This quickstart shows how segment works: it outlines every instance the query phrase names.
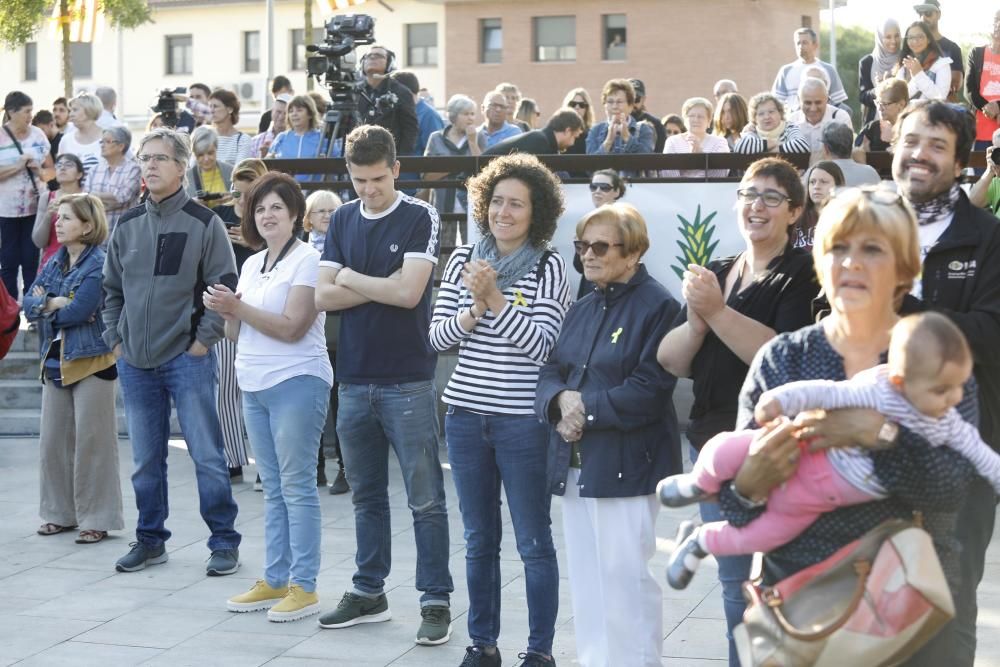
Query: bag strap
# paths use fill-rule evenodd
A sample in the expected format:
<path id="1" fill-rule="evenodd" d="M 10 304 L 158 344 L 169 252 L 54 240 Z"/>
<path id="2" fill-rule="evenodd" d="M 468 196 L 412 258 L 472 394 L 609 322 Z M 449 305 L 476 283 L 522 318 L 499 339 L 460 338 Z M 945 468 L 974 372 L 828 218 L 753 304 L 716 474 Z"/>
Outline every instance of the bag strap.
<path id="1" fill-rule="evenodd" d="M 872 563 L 867 560 L 860 560 L 853 564 L 857 578 L 856 585 L 848 604 L 840 616 L 825 626 L 813 631 L 804 631 L 797 628 L 785 617 L 781 610 L 782 600 L 775 589 L 767 589 L 761 597 L 763 604 L 771 608 L 777 621 L 787 635 L 801 641 L 814 642 L 825 638 L 832 634 L 844 625 L 851 617 L 865 594 L 868 577 L 871 571 Z"/>
<path id="2" fill-rule="evenodd" d="M 3 128 L 12 141 L 20 156 L 25 154 L 20 144 L 8 126 L 4 123 Z M 36 196 L 38 195 L 38 190 L 34 175 L 26 164 L 25 169 L 27 173 L 33 190 Z"/>

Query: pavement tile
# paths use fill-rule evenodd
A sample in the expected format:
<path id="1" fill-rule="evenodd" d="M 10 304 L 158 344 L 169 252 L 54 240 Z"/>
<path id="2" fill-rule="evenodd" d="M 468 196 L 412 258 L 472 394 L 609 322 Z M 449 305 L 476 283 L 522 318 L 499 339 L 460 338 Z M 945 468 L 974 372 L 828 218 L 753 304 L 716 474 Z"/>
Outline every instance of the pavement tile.
<path id="1" fill-rule="evenodd" d="M 3 628 L 3 639 L 0 643 L 0 663 L 8 664 L 28 657 L 73 638 L 99 625 L 97 621 L 90 621 L 29 617 L 6 612 L 0 614 L 0 628 Z"/>
<path id="2" fill-rule="evenodd" d="M 175 646 L 228 619 L 228 612 L 223 608 L 218 611 L 205 611 L 189 609 L 180 614 L 176 608 L 154 607 L 146 607 L 125 614 L 81 635 L 79 639 L 86 642 L 167 649 Z"/>
<path id="3" fill-rule="evenodd" d="M 62 667 L 125 667 L 142 664 L 163 651 L 158 649 L 102 644 L 96 644 L 72 640 L 52 647 L 34 655 L 18 663 L 18 667 L 51 667 L 56 664 Z"/>

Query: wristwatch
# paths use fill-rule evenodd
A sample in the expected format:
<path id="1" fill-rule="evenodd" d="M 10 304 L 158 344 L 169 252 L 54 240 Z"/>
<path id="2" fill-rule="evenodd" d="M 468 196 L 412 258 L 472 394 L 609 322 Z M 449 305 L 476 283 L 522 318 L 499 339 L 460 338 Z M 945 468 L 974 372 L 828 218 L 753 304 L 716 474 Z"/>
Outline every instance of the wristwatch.
<path id="1" fill-rule="evenodd" d="M 897 439 L 899 434 L 899 425 L 893 421 L 886 420 L 880 428 L 877 435 L 877 448 L 882 449 L 889 448 L 895 445 Z"/>
<path id="2" fill-rule="evenodd" d="M 731 483 L 730 487 L 733 494 L 740 505 L 749 510 L 755 509 L 763 507 L 767 504 L 767 498 L 757 501 L 744 497 L 737 489 L 735 483 Z"/>

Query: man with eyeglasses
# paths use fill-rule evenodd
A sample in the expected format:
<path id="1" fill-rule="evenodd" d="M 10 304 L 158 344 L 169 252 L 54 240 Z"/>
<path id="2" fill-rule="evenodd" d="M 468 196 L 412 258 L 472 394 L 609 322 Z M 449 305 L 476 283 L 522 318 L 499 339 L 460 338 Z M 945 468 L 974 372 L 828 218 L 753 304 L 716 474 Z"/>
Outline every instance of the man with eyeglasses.
<path id="1" fill-rule="evenodd" d="M 379 45 L 372 45 L 361 61 L 361 68 L 364 79 L 360 89 L 362 93 L 358 102 L 358 110 L 362 123 L 378 125 L 387 129 L 392 134 L 400 155 L 410 155 L 414 152 L 419 134 L 419 126 L 412 94 L 404 85 L 392 79 L 389 74 L 396 68 L 395 54 L 386 47 Z"/>
<path id="2" fill-rule="evenodd" d="M 235 291 L 237 279 L 234 255 L 221 220 L 215 213 L 191 200 L 182 185 L 190 154 L 187 136 L 161 127 L 142 137 L 138 158 L 149 195 L 145 203 L 123 214 L 110 240 L 104 270 L 104 340 L 116 356 L 135 468 L 132 478 L 138 512 L 136 541 L 116 565 L 118 572 L 133 572 L 168 560 L 165 544 L 171 534 L 164 525 L 168 514 L 167 470 L 170 406 L 175 405 L 188 452 L 195 465 L 201 514 L 210 530 L 208 576 L 230 575 L 238 570 L 240 534 L 233 528 L 238 509 L 232 497 L 216 403 L 216 366 L 211 347 L 223 336 L 223 319 L 203 307 L 201 296 L 208 285 L 223 284 Z"/>
<path id="3" fill-rule="evenodd" d="M 947 101 L 952 102 L 958 102 L 958 92 L 962 89 L 964 77 L 964 61 L 961 49 L 958 44 L 942 36 L 939 29 L 939 23 L 941 15 L 941 9 L 939 0 L 928 0 L 925 2 L 914 5 L 914 9 L 922 21 L 928 28 L 944 54 L 951 59 L 951 83 Z"/>
<path id="4" fill-rule="evenodd" d="M 978 386 L 981 437 L 996 450 L 1000 444 L 1000 306 L 1000 226 L 992 215 L 972 205 L 959 183 L 959 177 L 967 164 L 975 133 L 973 116 L 964 108 L 939 101 L 918 101 L 906 109 L 898 118 L 892 171 L 900 195 L 910 203 L 917 215 L 923 270 L 910 295 L 919 300 L 916 309 L 937 310 L 949 316 L 964 333 L 973 352 L 975 380 Z M 956 617 L 920 653 L 936 657 L 927 665 L 973 666 L 976 646 L 976 589 L 983 575 L 986 550 L 992 537 L 997 498 L 987 481 L 976 476 L 970 485 L 963 508 L 959 509 L 956 536 L 962 547 L 959 561 L 962 578 L 955 599 Z"/>
<path id="5" fill-rule="evenodd" d="M 490 148 L 501 142 L 522 132 L 519 127 L 507 121 L 507 102 L 505 96 L 501 92 L 494 90 L 485 95 L 482 105 L 482 112 L 485 120 L 478 130 L 480 136 L 485 139 L 486 147 Z"/>
<path id="6" fill-rule="evenodd" d="M 84 185 L 84 190 L 98 197 L 105 206 L 109 231 L 109 239 L 123 213 L 138 204 L 141 187 L 141 171 L 138 163 L 130 152 L 131 133 L 125 126 L 116 126 L 103 132 L 100 142 L 100 158 L 96 167 L 88 172 Z"/>

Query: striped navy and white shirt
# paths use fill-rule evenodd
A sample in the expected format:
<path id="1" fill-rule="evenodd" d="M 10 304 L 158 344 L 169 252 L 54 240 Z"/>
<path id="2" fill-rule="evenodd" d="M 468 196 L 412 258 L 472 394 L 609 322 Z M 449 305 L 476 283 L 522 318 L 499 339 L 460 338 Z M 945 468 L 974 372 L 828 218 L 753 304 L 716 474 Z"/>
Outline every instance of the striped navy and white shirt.
<path id="1" fill-rule="evenodd" d="M 488 311 L 470 333 L 459 325 L 459 313 L 473 306 L 473 299 L 461 280 L 461 273 L 471 254 L 472 243 L 455 248 L 443 274 L 430 328 L 430 344 L 440 352 L 459 345 L 458 364 L 445 389 L 442 399 L 446 404 L 479 413 L 532 415 L 539 371 L 555 343 L 570 301 L 565 262 L 558 253 L 547 253 L 540 262 L 512 286 L 503 291 L 508 305 L 499 313 Z"/>
<path id="2" fill-rule="evenodd" d="M 792 382 L 765 392 L 760 399 L 774 398 L 779 401 L 785 414 L 791 416 L 808 409 L 864 408 L 873 409 L 921 436 L 934 446 L 947 446 L 961 454 L 973 464 L 979 474 L 989 481 L 996 490 L 1000 493 L 1000 456 L 983 441 L 976 427 L 964 420 L 953 407 L 940 419 L 920 413 L 889 381 L 887 365 L 883 364 L 858 373 L 848 381 L 815 380 Z M 834 468 L 855 487 L 883 498 L 888 494 L 875 475 L 872 459 L 857 448 L 831 448 L 826 453 Z"/>

